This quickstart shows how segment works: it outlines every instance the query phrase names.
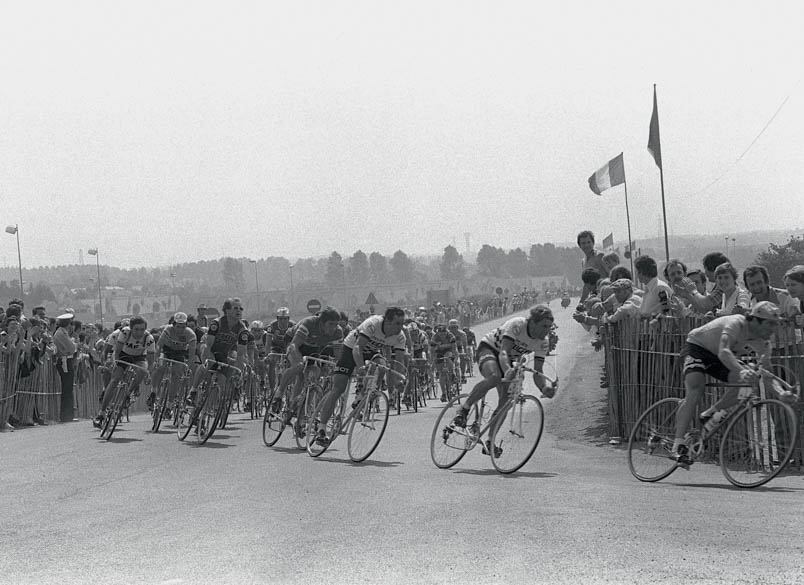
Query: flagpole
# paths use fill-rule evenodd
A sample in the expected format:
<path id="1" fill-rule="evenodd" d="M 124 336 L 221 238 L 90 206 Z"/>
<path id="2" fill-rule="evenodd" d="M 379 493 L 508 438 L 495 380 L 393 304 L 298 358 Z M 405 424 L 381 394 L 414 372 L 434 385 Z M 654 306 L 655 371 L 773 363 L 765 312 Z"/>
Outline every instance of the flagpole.
<path id="1" fill-rule="evenodd" d="M 630 261 L 632 278 L 635 278 L 634 267 L 634 260 L 633 258 L 634 252 L 632 249 L 632 241 L 633 243 L 631 232 L 630 215 L 628 203 L 627 190 L 627 183 L 626 174 L 624 168 L 624 154 L 623 157 L 623 173 L 625 193 L 625 203 L 627 219 L 628 235 L 628 246 Z"/>
<path id="2" fill-rule="evenodd" d="M 658 164 L 660 171 L 660 179 L 662 202 L 665 246 L 666 258 L 666 262 L 669 262 L 669 246 L 667 224 L 665 198 L 665 194 L 663 178 L 663 164 Z M 654 109 L 656 116 L 656 125 L 657 141 L 660 145 L 657 99 L 656 90 L 656 84 L 654 84 Z M 661 161 L 661 155 L 660 156 L 659 161 Z"/>

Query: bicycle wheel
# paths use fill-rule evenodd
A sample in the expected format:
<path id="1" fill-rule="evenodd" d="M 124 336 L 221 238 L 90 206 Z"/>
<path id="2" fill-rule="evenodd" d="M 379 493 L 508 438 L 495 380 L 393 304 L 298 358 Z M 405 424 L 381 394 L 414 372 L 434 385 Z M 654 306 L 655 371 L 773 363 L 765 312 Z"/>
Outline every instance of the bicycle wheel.
<path id="1" fill-rule="evenodd" d="M 305 439 L 307 452 L 312 457 L 317 457 L 324 453 L 340 433 L 341 429 L 342 421 L 337 403 L 332 415 L 328 421 L 325 430 L 326 436 L 330 438 L 330 443 L 326 446 L 322 446 L 315 441 L 320 427 L 320 411 L 324 399 L 318 401 L 313 417 L 309 418 L 306 430 L 306 435 Z"/>
<path id="2" fill-rule="evenodd" d="M 789 405 L 774 399 L 767 399 L 751 403 L 734 415 L 722 436 L 720 447 L 720 464 L 724 475 L 735 486 L 749 488 L 757 487 L 771 480 L 782 470 L 792 456 L 798 436 L 798 422 L 795 412 Z"/>
<path id="3" fill-rule="evenodd" d="M 152 407 L 152 432 L 156 433 L 159 429 L 163 418 L 167 410 L 168 394 L 168 389 L 169 379 L 164 379 L 160 383 L 157 393 L 157 397 Z"/>
<path id="4" fill-rule="evenodd" d="M 499 472 L 505 474 L 513 473 L 522 467 L 530 458 L 538 445 L 543 431 L 544 419 L 543 407 L 538 399 L 531 395 L 521 395 L 512 403 L 497 417 L 497 421 L 490 430 L 489 438 L 491 446 L 490 453 L 493 466 Z"/>
<path id="5" fill-rule="evenodd" d="M 125 379 L 120 381 L 115 390 L 115 394 L 110 404 L 106 410 L 100 436 L 102 439 L 109 440 L 114 432 L 123 412 L 125 401 L 125 393 L 124 389 L 125 383 Z"/>
<path id="6" fill-rule="evenodd" d="M 668 476 L 676 469 L 678 465 L 671 455 L 675 435 L 676 415 L 679 408 L 683 401 L 678 398 L 668 398 L 659 401 L 650 406 L 637 420 L 630 434 L 628 446 L 628 462 L 631 473 L 638 479 L 645 482 L 653 482 L 658 481 Z"/>
<path id="7" fill-rule="evenodd" d="M 213 434 L 217 426 L 221 411 L 226 402 L 217 383 L 213 383 L 210 387 L 209 394 L 200 409 L 196 426 L 197 430 L 198 444 L 204 445 Z"/>
<path id="8" fill-rule="evenodd" d="M 322 397 L 324 396 L 324 391 L 318 384 L 314 384 L 308 390 L 293 427 L 297 447 L 301 450 L 305 450 L 307 447 L 306 439 L 308 426 L 309 422 L 317 410 Z"/>
<path id="9" fill-rule="evenodd" d="M 450 468 L 459 462 L 468 450 L 472 450 L 478 439 L 471 431 L 478 432 L 480 424 L 478 417 L 479 410 L 476 404 L 472 406 L 464 428 L 453 426 L 452 421 L 458 413 L 462 402 L 468 398 L 468 394 L 461 394 L 454 398 L 446 405 L 442 409 L 436 421 L 431 435 L 430 448 L 431 457 L 435 465 L 442 469 Z"/>
<path id="10" fill-rule="evenodd" d="M 285 427 L 284 420 L 285 405 L 284 392 L 280 396 L 278 390 L 274 390 L 269 401 L 268 405 L 265 409 L 265 413 L 263 419 L 263 427 L 262 434 L 265 445 L 270 447 L 276 444 L 283 432 Z"/>
<path id="11" fill-rule="evenodd" d="M 374 391 L 358 405 L 358 411 L 352 418 L 348 434 L 348 442 L 347 447 L 350 458 L 355 462 L 361 462 L 368 458 L 380 443 L 387 425 L 389 413 L 389 404 L 387 396 L 382 391 Z"/>

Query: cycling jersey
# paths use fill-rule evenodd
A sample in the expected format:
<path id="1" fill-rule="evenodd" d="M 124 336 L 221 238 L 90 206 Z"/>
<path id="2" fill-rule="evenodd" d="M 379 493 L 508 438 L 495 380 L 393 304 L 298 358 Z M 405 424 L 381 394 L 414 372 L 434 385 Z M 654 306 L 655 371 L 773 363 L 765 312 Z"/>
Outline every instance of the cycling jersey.
<path id="1" fill-rule="evenodd" d="M 343 337 L 343 333 L 340 326 L 336 326 L 335 331 L 330 335 L 325 335 L 319 316 L 312 316 L 303 319 L 294 327 L 293 337 L 298 334 L 302 336 L 303 340 L 302 345 L 311 350 L 317 350 L 319 351 L 331 343 L 342 341 Z"/>
<path id="2" fill-rule="evenodd" d="M 228 354 L 238 346 L 247 346 L 249 341 L 249 334 L 242 322 L 236 321 L 233 327 L 229 326 L 226 317 L 219 317 L 210 322 L 207 336 L 214 336 L 214 342 L 210 350 L 216 361 L 223 362 L 227 361 Z"/>
<path id="3" fill-rule="evenodd" d="M 464 330 L 464 332 L 467 338 L 467 345 L 473 348 L 476 344 L 476 337 L 474 332 L 470 330 Z"/>
<path id="4" fill-rule="evenodd" d="M 451 351 L 452 347 L 445 349 L 438 346 L 449 344 L 451 346 L 456 343 L 456 339 L 454 335 L 448 331 L 436 331 L 433 335 L 430 341 L 430 345 L 434 350 L 436 358 L 442 358 L 447 352 Z"/>
<path id="5" fill-rule="evenodd" d="M 267 333 L 263 331 L 259 336 L 254 336 L 255 348 L 258 357 L 263 358 L 267 353 Z"/>
<path id="6" fill-rule="evenodd" d="M 378 315 L 369 317 L 354 329 L 347 337 L 344 342 L 344 346 L 350 349 L 354 349 L 357 345 L 359 336 L 367 340 L 364 353 L 378 353 L 384 348 L 389 347 L 394 350 L 405 351 L 406 347 L 406 338 L 403 331 L 394 336 L 386 336 L 382 329 L 384 317 Z"/>
<path id="7" fill-rule="evenodd" d="M 462 330 L 458 330 L 454 332 L 450 331 L 455 338 L 457 347 L 460 352 L 466 349 L 467 343 L 467 336 Z"/>
<path id="8" fill-rule="evenodd" d="M 515 317 L 505 322 L 502 326 L 487 333 L 481 340 L 480 345 L 486 345 L 497 353 L 501 351 L 503 339 L 509 339 L 513 342 L 512 349 L 508 352 L 511 359 L 516 360 L 526 353 L 533 352 L 536 358 L 544 358 L 549 352 L 550 346 L 548 338 L 540 339 L 530 337 L 527 332 L 527 317 Z"/>
<path id="9" fill-rule="evenodd" d="M 410 335 L 414 350 L 419 350 L 424 348 L 429 344 L 429 340 L 427 337 L 426 333 L 417 327 L 410 329 Z"/>
<path id="10" fill-rule="evenodd" d="M 141 339 L 135 339 L 132 334 L 130 327 L 123 327 L 120 331 L 115 341 L 123 346 L 119 356 L 125 361 L 129 361 L 133 358 L 137 361 L 145 360 L 147 354 L 155 354 L 155 343 L 153 337 L 150 333 L 146 332 Z"/>
<path id="11" fill-rule="evenodd" d="M 759 338 L 749 338 L 748 325 L 746 317 L 742 315 L 728 315 L 713 320 L 698 328 L 691 330 L 687 337 L 687 342 L 702 347 L 717 356 L 719 352 L 721 338 L 725 333 L 729 338 L 729 349 L 737 356 L 752 352 L 759 354 L 771 354 L 770 341 Z"/>
<path id="12" fill-rule="evenodd" d="M 190 353 L 190 347 L 196 344 L 196 332 L 190 328 L 186 327 L 181 331 L 172 325 L 168 325 L 159 337 L 158 345 L 161 345 L 163 354 L 165 358 L 177 361 L 187 361 Z"/>
<path id="13" fill-rule="evenodd" d="M 278 320 L 275 320 L 267 326 L 266 333 L 271 337 L 270 346 L 272 352 L 280 353 L 284 353 L 292 338 L 294 328 L 296 324 L 292 320 L 288 322 L 287 328 L 283 330 L 279 328 Z"/>

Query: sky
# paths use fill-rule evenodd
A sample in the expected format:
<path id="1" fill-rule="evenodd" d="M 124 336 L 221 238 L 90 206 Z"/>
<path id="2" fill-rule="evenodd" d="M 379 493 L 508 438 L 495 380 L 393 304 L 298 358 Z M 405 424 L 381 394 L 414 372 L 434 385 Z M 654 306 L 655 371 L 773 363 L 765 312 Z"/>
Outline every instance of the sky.
<path id="1" fill-rule="evenodd" d="M 23 266 L 77 263 L 79 250 L 98 247 L 101 263 L 127 267 L 163 265 L 228 256 L 241 257 L 351 255 L 355 250 L 438 255 L 451 243 L 464 253 L 469 232 L 472 255 L 484 243 L 508 248 L 546 242 L 569 243 L 583 228 L 627 242 L 624 189 L 620 185 L 596 197 L 587 186 L 590 174 L 623 151 L 633 238 L 659 236 L 662 208 L 659 171 L 646 147 L 654 91 L 657 85 L 668 228 L 673 235 L 803 228 L 804 37 L 798 28 L 804 14 L 801 2 L 607 2 L 342 2 L 115 2 L 0 2 L 0 225 L 19 225 Z M 15 266 L 17 249 L 13 236 L 2 233 L 0 263 Z"/>

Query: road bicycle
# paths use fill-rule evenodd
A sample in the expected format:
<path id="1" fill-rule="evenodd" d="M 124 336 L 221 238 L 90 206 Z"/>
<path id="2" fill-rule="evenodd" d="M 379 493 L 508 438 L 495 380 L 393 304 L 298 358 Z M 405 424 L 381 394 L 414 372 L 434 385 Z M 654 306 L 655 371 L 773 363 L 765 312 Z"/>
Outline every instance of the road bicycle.
<path id="1" fill-rule="evenodd" d="M 229 404 L 236 381 L 242 373 L 240 369 L 229 364 L 208 359 L 202 365 L 207 371 L 204 381 L 198 387 L 194 405 L 186 404 L 181 408 L 177 429 L 178 438 L 181 442 L 188 436 L 192 428 L 196 427 L 196 436 L 198 444 L 205 444 L 213 434 L 222 419 Z M 218 380 L 218 373 L 226 374 L 225 388 L 221 389 Z"/>
<path id="2" fill-rule="evenodd" d="M 791 458 L 797 442 L 799 421 L 793 408 L 788 404 L 771 396 L 783 396 L 795 400 L 800 393 L 800 386 L 793 373 L 782 366 L 773 366 L 784 371 L 786 380 L 761 367 L 756 368 L 761 375 L 754 385 L 738 384 L 707 384 L 707 387 L 743 388 L 752 390 L 738 397 L 738 401 L 711 430 L 702 424 L 696 412 L 684 440 L 691 461 L 700 460 L 710 447 L 717 444 L 715 435 L 721 431 L 719 446 L 719 464 L 726 479 L 734 485 L 743 488 L 751 488 L 763 485 L 779 474 Z M 640 481 L 655 482 L 667 477 L 679 467 L 686 467 L 674 458 L 672 451 L 675 436 L 676 416 L 685 399 L 672 397 L 660 400 L 649 407 L 637 420 L 630 434 L 628 446 L 628 462 L 631 473 Z"/>
<path id="3" fill-rule="evenodd" d="M 405 385 L 406 375 L 374 361 L 369 361 L 356 389 L 356 396 L 350 412 L 344 417 L 348 387 L 327 423 L 325 430 L 328 441 L 326 445 L 321 445 L 317 440 L 320 426 L 320 401 L 313 417 L 308 420 L 306 432 L 306 449 L 313 458 L 323 454 L 340 434 L 348 434 L 347 449 L 350 459 L 355 462 L 362 462 L 374 452 L 383 437 L 389 417 L 389 402 L 387 396 L 378 386 L 379 373 L 384 372 L 386 376 L 393 375 L 399 379 L 399 384 Z"/>
<path id="4" fill-rule="evenodd" d="M 158 367 L 163 367 L 164 371 L 159 387 L 155 389 L 156 397 L 152 406 L 152 423 L 151 432 L 157 433 L 162 422 L 166 418 L 174 420 L 178 409 L 185 399 L 186 390 L 189 385 L 191 373 L 190 368 L 186 363 L 166 358 L 159 357 Z M 171 384 L 175 378 L 177 381 L 176 388 L 171 388 Z M 173 399 L 170 399 L 172 389 Z"/>
<path id="5" fill-rule="evenodd" d="M 139 396 L 139 384 L 135 384 L 139 373 L 143 378 L 141 379 L 147 380 L 149 372 L 148 368 L 128 362 L 118 360 L 114 362 L 114 367 L 124 367 L 125 371 L 112 391 L 114 394 L 107 407 L 102 414 L 103 418 L 100 435 L 101 439 L 110 440 L 117 426 L 132 400 Z"/>
<path id="6" fill-rule="evenodd" d="M 444 397 L 444 401 L 448 402 L 452 400 L 460 394 L 462 388 L 460 376 L 456 372 L 456 365 L 454 360 L 450 358 L 443 357 L 435 359 L 435 378 L 437 390 L 441 391 L 441 396 Z M 445 391 L 440 387 L 442 370 L 446 378 Z"/>
<path id="7" fill-rule="evenodd" d="M 524 356 L 513 365 L 514 372 L 507 388 L 507 398 L 503 404 L 490 413 L 491 408 L 485 397 L 469 409 L 465 427 L 455 425 L 453 421 L 469 394 L 461 394 L 451 399 L 441 411 L 433 428 L 430 444 L 431 458 L 436 466 L 443 469 L 449 469 L 459 462 L 467 452 L 473 449 L 488 432 L 488 438 L 483 445 L 483 452 L 490 455 L 493 467 L 500 473 L 509 474 L 519 470 L 531 457 L 538 445 L 543 431 L 544 419 L 543 407 L 539 399 L 532 395 L 523 393 L 524 373 L 535 371 L 525 365 L 526 360 Z M 558 381 L 545 376 L 554 387 Z"/>
<path id="8" fill-rule="evenodd" d="M 306 355 L 303 359 L 304 367 L 304 375 L 303 390 L 299 394 L 296 404 L 292 404 L 289 399 L 295 380 L 288 384 L 280 395 L 278 388 L 274 390 L 268 402 L 263 421 L 263 440 L 266 446 L 270 447 L 276 444 L 289 422 L 293 422 L 294 435 L 298 448 L 302 450 L 306 449 L 306 437 L 307 421 L 317 409 L 320 400 L 324 395 L 329 383 L 331 373 L 335 365 L 334 360 Z M 319 368 L 310 368 L 314 364 Z"/>

